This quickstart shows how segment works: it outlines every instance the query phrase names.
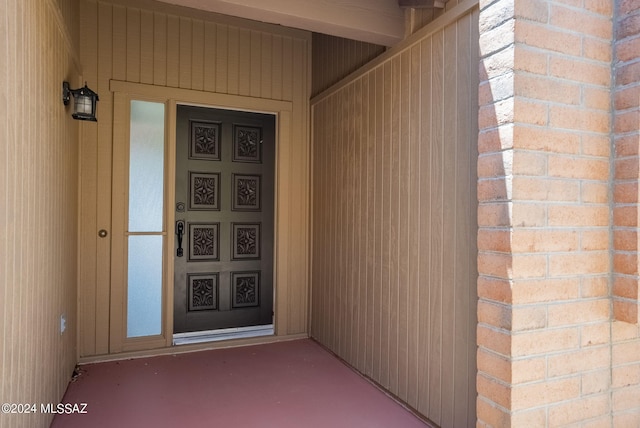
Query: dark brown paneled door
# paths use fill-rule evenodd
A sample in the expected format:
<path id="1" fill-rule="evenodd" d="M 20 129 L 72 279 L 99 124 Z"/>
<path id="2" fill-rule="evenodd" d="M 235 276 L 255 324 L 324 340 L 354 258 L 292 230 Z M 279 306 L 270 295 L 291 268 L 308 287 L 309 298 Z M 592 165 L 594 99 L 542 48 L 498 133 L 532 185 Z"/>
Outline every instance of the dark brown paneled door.
<path id="1" fill-rule="evenodd" d="M 274 163 L 275 155 L 275 119 L 273 115 L 188 106 L 178 106 L 176 129 L 176 184 L 175 219 L 176 245 L 174 249 L 175 270 L 174 285 L 174 333 L 192 332 L 228 328 L 271 324 L 273 317 Z"/>

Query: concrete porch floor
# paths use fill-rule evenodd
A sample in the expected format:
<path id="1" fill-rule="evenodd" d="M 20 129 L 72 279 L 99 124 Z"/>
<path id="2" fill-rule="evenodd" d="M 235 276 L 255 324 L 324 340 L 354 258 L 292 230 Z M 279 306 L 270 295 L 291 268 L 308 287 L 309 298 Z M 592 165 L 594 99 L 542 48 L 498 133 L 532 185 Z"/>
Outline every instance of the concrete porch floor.
<path id="1" fill-rule="evenodd" d="M 103 363 L 81 366 L 81 374 L 68 388 L 62 403 L 78 404 L 86 403 L 86 414 L 57 414 L 52 424 L 53 428 L 98 427 L 280 427 L 385 427 L 424 427 L 429 426 L 369 382 L 360 376 L 312 340 L 307 339 L 237 348 L 233 348 Z"/>

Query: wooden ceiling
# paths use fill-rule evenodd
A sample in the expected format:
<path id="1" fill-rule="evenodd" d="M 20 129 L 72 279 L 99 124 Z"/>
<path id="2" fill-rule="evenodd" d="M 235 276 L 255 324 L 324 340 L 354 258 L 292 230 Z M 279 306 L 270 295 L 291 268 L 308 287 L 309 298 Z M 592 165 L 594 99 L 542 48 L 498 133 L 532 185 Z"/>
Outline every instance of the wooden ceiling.
<path id="1" fill-rule="evenodd" d="M 368 42 L 386 46 L 391 46 L 402 40 L 404 33 L 404 8 L 442 7 L 447 0 L 275 0 L 160 0 L 162 2 L 276 24 Z"/>

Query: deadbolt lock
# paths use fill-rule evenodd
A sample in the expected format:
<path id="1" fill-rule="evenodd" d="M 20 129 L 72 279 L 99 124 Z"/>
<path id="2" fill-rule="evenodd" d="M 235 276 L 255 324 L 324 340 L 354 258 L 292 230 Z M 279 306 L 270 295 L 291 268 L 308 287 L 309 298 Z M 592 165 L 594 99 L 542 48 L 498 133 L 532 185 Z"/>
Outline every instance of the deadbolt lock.
<path id="1" fill-rule="evenodd" d="M 98 235 L 99 237 L 104 238 L 108 235 L 108 233 L 105 229 L 101 229 L 100 231 L 99 229 Z"/>

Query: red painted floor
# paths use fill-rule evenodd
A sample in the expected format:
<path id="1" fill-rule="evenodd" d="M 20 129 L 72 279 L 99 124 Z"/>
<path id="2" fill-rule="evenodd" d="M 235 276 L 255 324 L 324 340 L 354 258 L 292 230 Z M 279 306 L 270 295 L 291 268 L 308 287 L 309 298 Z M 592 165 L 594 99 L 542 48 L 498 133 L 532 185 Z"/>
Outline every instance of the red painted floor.
<path id="1" fill-rule="evenodd" d="M 86 414 L 57 414 L 51 426 L 55 428 L 144 427 L 277 427 L 281 428 L 334 427 L 394 427 L 423 427 L 428 426 L 310 339 L 247 347 L 215 350 L 176 355 L 103 363 L 82 366 L 82 373 L 68 388 L 62 403 L 78 404 L 86 403 Z"/>

